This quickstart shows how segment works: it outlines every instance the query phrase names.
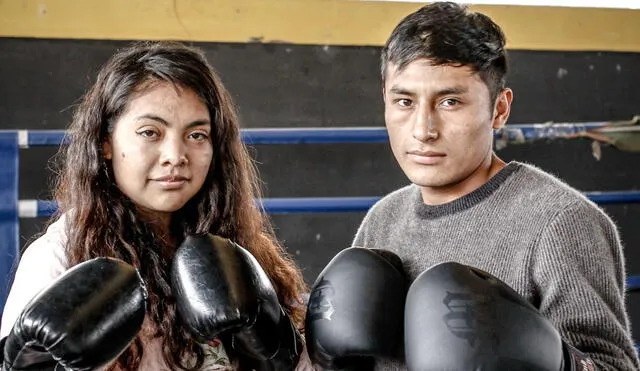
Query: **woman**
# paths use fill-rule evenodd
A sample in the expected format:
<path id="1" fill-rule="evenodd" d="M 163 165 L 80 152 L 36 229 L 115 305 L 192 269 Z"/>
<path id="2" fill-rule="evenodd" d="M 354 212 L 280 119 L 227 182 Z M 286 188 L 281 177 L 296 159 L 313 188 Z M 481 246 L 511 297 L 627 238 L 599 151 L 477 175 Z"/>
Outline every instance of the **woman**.
<path id="1" fill-rule="evenodd" d="M 195 342 L 180 324 L 171 291 L 169 273 L 172 254 L 185 236 L 198 233 L 209 233 L 227 238 L 247 248 L 255 257 L 272 281 L 281 304 L 298 328 L 302 327 L 304 315 L 303 295 L 305 287 L 301 273 L 276 240 L 268 221 L 253 202 L 260 196 L 254 166 L 241 140 L 237 115 L 231 97 L 200 51 L 177 43 L 138 43 L 114 55 L 101 70 L 94 85 L 85 95 L 75 114 L 69 130 L 71 143 L 61 149 L 64 158 L 55 193 L 59 206 L 57 216 L 45 234 L 32 243 L 23 254 L 3 315 L 0 336 L 6 336 L 23 307 L 41 289 L 70 267 L 93 258 L 106 256 L 122 259 L 139 269 L 149 291 L 149 308 L 142 332 L 110 368 L 125 370 L 153 370 L 174 369 L 194 370 L 233 369 L 220 341 L 203 345 Z"/>

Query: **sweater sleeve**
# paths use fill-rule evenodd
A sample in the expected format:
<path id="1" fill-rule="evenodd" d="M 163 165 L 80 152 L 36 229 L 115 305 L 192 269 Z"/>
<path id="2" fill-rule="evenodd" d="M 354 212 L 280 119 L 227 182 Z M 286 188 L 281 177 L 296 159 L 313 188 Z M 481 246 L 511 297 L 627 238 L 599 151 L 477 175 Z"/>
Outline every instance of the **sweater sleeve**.
<path id="1" fill-rule="evenodd" d="M 15 322 L 27 304 L 43 289 L 51 283 L 66 270 L 63 241 L 64 231 L 63 219 L 60 219 L 49 227 L 46 233 L 29 245 L 22 255 L 3 311 L 0 329 L 0 338 L 3 338 L 9 334 Z"/>
<path id="2" fill-rule="evenodd" d="M 385 233 L 384 231 L 385 221 L 394 216 L 394 210 L 392 210 L 384 203 L 385 199 L 383 199 L 370 208 L 362 220 L 358 228 L 355 236 L 350 247 L 358 247 L 371 249 L 382 248 L 380 235 Z"/>
<path id="3" fill-rule="evenodd" d="M 540 297 L 540 312 L 554 324 L 565 341 L 591 357 L 601 370 L 639 370 L 640 366 L 630 333 L 629 321 L 625 306 L 625 273 L 623 252 L 617 229 L 609 217 L 598 207 L 585 200 L 580 200 L 559 211 L 542 231 L 533 260 L 533 275 Z"/>
<path id="4" fill-rule="evenodd" d="M 369 247 L 366 244 L 367 233 L 371 218 L 372 210 L 369 210 L 363 219 L 359 226 L 353 241 L 351 245 L 353 247 Z"/>

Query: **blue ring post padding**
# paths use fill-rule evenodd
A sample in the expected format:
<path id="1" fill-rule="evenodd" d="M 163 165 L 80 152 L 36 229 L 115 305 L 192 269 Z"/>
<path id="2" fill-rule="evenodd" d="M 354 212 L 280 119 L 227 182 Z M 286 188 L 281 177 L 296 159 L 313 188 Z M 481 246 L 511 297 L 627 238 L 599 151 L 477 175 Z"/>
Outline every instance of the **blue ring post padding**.
<path id="1" fill-rule="evenodd" d="M 6 299 L 14 277 L 14 270 L 17 265 L 19 254 L 19 248 L 18 229 L 19 225 L 18 204 L 18 183 L 19 169 L 18 136 L 17 132 L 0 132 L 0 158 L 2 161 L 0 168 L 0 317 L 5 305 Z"/>
<path id="2" fill-rule="evenodd" d="M 382 143 L 388 141 L 388 135 L 385 127 L 312 127 L 308 128 L 268 128 L 264 129 L 254 128 L 242 129 L 241 132 L 243 141 L 248 144 L 283 144 L 338 143 Z M 505 138 L 509 141 L 515 141 L 560 138 L 564 136 L 571 135 L 607 125 L 607 122 L 587 122 L 581 123 L 522 124 L 509 124 L 504 128 L 495 132 L 495 138 Z M 55 146 L 63 144 L 67 139 L 65 130 L 30 130 L 27 135 L 28 146 Z"/>
<path id="3" fill-rule="evenodd" d="M 330 212 L 365 212 L 376 202 L 381 198 L 379 197 L 310 197 L 306 198 L 265 198 L 260 201 L 266 212 L 271 213 L 297 213 Z M 585 193 L 586 197 L 599 204 L 640 203 L 640 191 L 621 191 L 619 192 L 589 192 Z M 37 200 L 37 217 L 46 217 L 51 216 L 57 207 L 55 201 L 45 200 Z"/>

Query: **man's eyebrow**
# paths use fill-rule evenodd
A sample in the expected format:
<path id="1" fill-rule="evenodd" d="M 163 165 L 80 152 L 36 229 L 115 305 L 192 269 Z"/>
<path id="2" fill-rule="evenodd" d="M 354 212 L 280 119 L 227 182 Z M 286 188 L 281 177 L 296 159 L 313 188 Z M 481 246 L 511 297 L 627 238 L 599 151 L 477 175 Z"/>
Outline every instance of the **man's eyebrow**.
<path id="1" fill-rule="evenodd" d="M 451 95 L 457 95 L 464 94 L 468 92 L 468 88 L 461 86 L 454 86 L 452 87 L 444 88 L 436 92 L 436 96 Z"/>
<path id="2" fill-rule="evenodd" d="M 464 94 L 468 92 L 468 88 L 461 86 L 452 86 L 454 87 L 449 87 L 438 90 L 435 94 L 437 96 Z M 394 94 L 411 96 L 415 96 L 417 94 L 413 90 L 397 86 L 392 86 L 389 90 L 390 93 Z"/>
<path id="3" fill-rule="evenodd" d="M 394 94 L 403 95 L 414 96 L 415 94 L 415 92 L 409 89 L 397 86 L 392 86 L 389 90 L 389 92 Z"/>

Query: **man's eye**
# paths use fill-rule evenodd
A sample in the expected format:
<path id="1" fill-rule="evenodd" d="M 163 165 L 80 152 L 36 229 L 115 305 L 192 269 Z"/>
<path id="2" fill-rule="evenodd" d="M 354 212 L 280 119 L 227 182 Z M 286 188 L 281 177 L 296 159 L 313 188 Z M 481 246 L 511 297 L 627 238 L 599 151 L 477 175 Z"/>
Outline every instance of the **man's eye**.
<path id="1" fill-rule="evenodd" d="M 411 106 L 412 102 L 410 99 L 399 99 L 398 101 L 397 99 L 397 104 L 401 106 L 402 107 L 407 107 Z"/>
<path id="2" fill-rule="evenodd" d="M 458 105 L 460 102 L 458 100 L 454 99 L 447 99 L 442 102 L 442 104 L 446 107 L 452 107 Z"/>

